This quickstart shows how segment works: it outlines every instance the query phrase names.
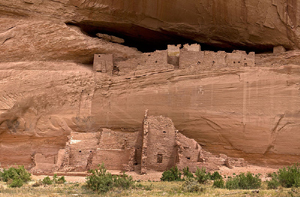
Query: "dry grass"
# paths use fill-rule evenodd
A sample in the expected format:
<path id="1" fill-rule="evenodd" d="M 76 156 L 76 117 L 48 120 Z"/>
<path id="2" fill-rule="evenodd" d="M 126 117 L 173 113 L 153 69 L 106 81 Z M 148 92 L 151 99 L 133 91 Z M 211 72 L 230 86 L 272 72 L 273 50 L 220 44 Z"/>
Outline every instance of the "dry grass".
<path id="1" fill-rule="evenodd" d="M 203 186 L 205 189 L 205 191 L 201 193 L 191 193 L 183 192 L 181 188 L 182 182 L 135 182 L 135 189 L 124 190 L 116 189 L 107 193 L 101 196 L 114 196 L 118 197 L 125 196 L 201 196 L 205 197 L 216 196 L 244 197 L 261 196 L 276 196 L 280 197 L 289 196 L 300 196 L 300 189 L 294 188 L 291 189 L 281 188 L 277 190 L 265 190 L 266 186 L 264 184 L 258 193 L 254 193 L 250 190 L 234 190 L 220 189 L 212 188 L 212 182 Z M 25 185 L 21 188 L 7 188 L 6 183 L 0 182 L 0 197 L 12 196 L 19 197 L 38 197 L 43 196 L 47 197 L 68 196 L 99 196 L 98 194 L 89 190 L 85 188 L 85 183 L 68 183 L 61 185 L 54 185 L 46 186 L 32 187 L 32 183 Z"/>

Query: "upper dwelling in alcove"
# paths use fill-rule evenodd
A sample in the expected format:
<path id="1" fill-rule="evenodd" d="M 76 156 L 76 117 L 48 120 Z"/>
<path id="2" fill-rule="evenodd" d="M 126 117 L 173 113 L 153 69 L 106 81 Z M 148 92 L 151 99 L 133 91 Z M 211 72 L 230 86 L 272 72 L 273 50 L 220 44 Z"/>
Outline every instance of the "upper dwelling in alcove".
<path id="1" fill-rule="evenodd" d="M 245 51 L 235 50 L 231 53 L 228 53 L 224 51 L 220 51 L 216 52 L 212 51 L 201 51 L 201 47 L 199 44 L 195 44 L 189 45 L 187 44 L 182 47 L 179 45 L 168 45 L 168 50 L 157 51 L 150 53 L 143 53 L 140 57 L 131 59 L 124 61 L 120 61 L 114 62 L 112 56 L 105 54 L 95 54 L 94 59 L 94 63 L 93 67 L 95 71 L 100 72 L 112 74 L 113 69 L 117 68 L 118 72 L 115 73 L 122 75 L 134 71 L 136 76 L 137 75 L 149 72 L 166 70 L 175 69 L 184 69 L 190 67 L 213 67 L 217 68 L 228 67 L 255 67 L 255 53 L 253 52 L 246 53 Z"/>

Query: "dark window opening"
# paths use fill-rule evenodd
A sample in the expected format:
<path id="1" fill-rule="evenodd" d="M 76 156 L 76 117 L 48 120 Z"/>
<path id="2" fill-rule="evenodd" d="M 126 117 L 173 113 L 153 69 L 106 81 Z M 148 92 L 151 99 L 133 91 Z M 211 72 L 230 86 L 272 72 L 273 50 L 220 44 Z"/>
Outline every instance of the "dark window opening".
<path id="1" fill-rule="evenodd" d="M 157 63 L 157 61 L 154 62 Z"/>
<path id="2" fill-rule="evenodd" d="M 166 133 L 166 131 L 163 131 L 163 133 Z"/>
<path id="3" fill-rule="evenodd" d="M 240 63 L 240 61 L 237 62 Z"/>
<path id="4" fill-rule="evenodd" d="M 201 64 L 200 60 L 199 62 L 198 60 L 197 64 Z"/>
<path id="5" fill-rule="evenodd" d="M 235 64 L 235 60 L 233 63 Z"/>
<path id="6" fill-rule="evenodd" d="M 81 153 L 81 150 L 78 151 Z"/>
<path id="7" fill-rule="evenodd" d="M 157 163 L 162 163 L 163 159 L 163 155 L 161 154 L 157 154 Z"/>
<path id="8" fill-rule="evenodd" d="M 192 158 L 189 157 L 185 157 L 189 160 Z"/>

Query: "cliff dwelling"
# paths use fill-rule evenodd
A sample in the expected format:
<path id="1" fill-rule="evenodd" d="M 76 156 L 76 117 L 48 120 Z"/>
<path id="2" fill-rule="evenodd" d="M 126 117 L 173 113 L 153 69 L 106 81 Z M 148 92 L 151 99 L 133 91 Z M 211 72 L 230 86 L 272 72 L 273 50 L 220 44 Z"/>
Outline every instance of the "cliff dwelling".
<path id="1" fill-rule="evenodd" d="M 200 145 L 194 140 L 188 138 L 182 134 L 175 128 L 171 119 L 161 116 L 148 116 L 148 111 L 146 111 L 143 124 L 143 131 L 127 132 L 114 131 L 110 129 L 103 129 L 97 132 L 71 132 L 66 143 L 65 148 L 58 151 L 57 155 L 45 157 L 40 152 L 33 155 L 34 167 L 31 171 L 35 173 L 60 172 L 84 172 L 98 167 L 98 165 L 103 163 L 107 169 L 111 170 L 128 171 L 134 171 L 145 175 L 149 171 L 164 171 L 172 167 L 176 166 L 181 170 L 188 166 L 194 173 L 198 167 L 205 167 L 209 170 L 217 170 L 221 166 L 226 166 L 230 167 L 237 166 L 245 166 L 248 164 L 242 159 L 236 159 L 228 157 L 225 155 L 215 156 L 208 152 L 204 151 Z"/>
<path id="2" fill-rule="evenodd" d="M 156 67 L 162 68 L 167 67 L 175 69 L 183 69 L 191 67 L 212 67 L 216 68 L 229 67 L 255 67 L 255 52 L 249 52 L 248 55 L 246 51 L 234 50 L 231 54 L 224 51 L 220 51 L 216 52 L 212 51 L 201 51 L 201 47 L 200 44 L 186 44 L 182 47 L 181 45 L 168 45 L 167 50 L 156 51 L 152 53 L 144 53 L 143 57 L 133 60 L 116 62 L 116 68 L 118 68 L 118 72 L 114 74 L 116 74 L 130 72 L 136 70 L 142 70 L 147 71 L 148 68 L 152 69 Z M 95 54 L 94 58 L 93 69 L 96 71 L 106 73 L 112 73 L 113 63 L 113 57 L 109 55 L 99 54 Z"/>

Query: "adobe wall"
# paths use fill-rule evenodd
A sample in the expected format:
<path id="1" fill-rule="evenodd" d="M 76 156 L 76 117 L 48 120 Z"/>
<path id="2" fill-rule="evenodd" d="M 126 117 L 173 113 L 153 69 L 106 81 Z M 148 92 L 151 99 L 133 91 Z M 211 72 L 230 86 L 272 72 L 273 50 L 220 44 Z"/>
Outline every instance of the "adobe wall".
<path id="1" fill-rule="evenodd" d="M 201 51 L 201 45 L 197 44 L 190 44 L 192 45 L 185 44 L 181 49 L 181 45 L 168 45 L 167 50 L 158 50 L 154 52 L 141 54 L 138 58 L 132 58 L 125 61 L 118 61 L 114 63 L 111 56 L 108 54 L 95 54 L 94 63 L 94 70 L 99 72 L 108 73 L 112 74 L 114 67 L 118 71 L 113 73 L 116 75 L 124 75 L 131 74 L 137 76 L 145 76 L 149 73 L 159 72 L 176 69 L 184 69 L 190 67 L 216 67 L 214 68 L 223 67 L 250 67 L 255 66 L 255 53 L 251 51 L 248 55 L 245 51 L 236 50 L 231 53 L 227 53 L 224 51 L 220 51 L 216 52 L 212 51 Z M 107 66 L 108 63 L 111 66 Z"/>
<path id="2" fill-rule="evenodd" d="M 91 133 L 85 133 L 71 132 L 70 144 L 69 161 L 69 166 L 72 166 L 74 169 L 74 171 L 86 171 L 87 169 L 88 163 L 88 159 L 93 153 L 96 149 L 99 141 L 100 134 L 99 132 Z"/>
<path id="3" fill-rule="evenodd" d="M 245 51 L 241 51 L 237 50 L 232 52 L 233 53 L 227 53 L 224 51 L 220 51 L 216 52 L 212 51 L 196 51 L 195 47 L 191 48 L 195 50 L 188 49 L 186 48 L 181 49 L 180 53 L 179 62 L 179 68 L 182 69 L 189 67 L 204 67 L 202 66 L 209 67 L 248 67 L 255 66 L 255 53 L 251 51 L 248 55 Z"/>
<path id="4" fill-rule="evenodd" d="M 147 170 L 151 169 L 159 171 L 164 171 L 174 166 L 175 164 L 177 150 L 174 148 L 176 144 L 175 141 L 175 128 L 173 124 L 171 119 L 160 116 L 147 116 L 148 128 L 147 152 L 146 166 L 147 164 Z"/>
<path id="5" fill-rule="evenodd" d="M 226 64 L 229 66 L 233 66 L 231 67 L 237 66 L 241 66 L 245 67 L 250 66 L 255 66 L 255 54 L 254 52 L 250 52 L 248 55 L 245 51 L 241 51 L 237 50 L 231 53 L 227 53 L 226 60 Z"/>
<path id="6" fill-rule="evenodd" d="M 32 172 L 38 173 L 41 172 L 49 172 L 53 171 L 56 167 L 56 161 L 57 159 L 55 155 L 46 155 L 39 153 L 37 153 L 33 155 L 33 159 L 35 166 L 32 170 Z"/>
<path id="7" fill-rule="evenodd" d="M 130 73 L 131 73 L 135 75 L 142 75 L 147 73 L 163 71 L 163 70 L 174 69 L 174 66 L 167 63 L 167 51 L 165 50 L 159 51 L 161 50 L 157 50 L 157 51 L 150 53 L 145 53 L 141 54 L 139 58 L 136 58 L 130 59 L 126 61 L 116 62 L 116 66 L 118 67 L 119 71 L 119 75 L 124 75 Z"/>
<path id="8" fill-rule="evenodd" d="M 179 68 L 180 50 L 181 45 L 173 46 L 175 45 L 168 45 L 167 48 L 167 63 L 172 65 L 176 68 Z"/>
<path id="9" fill-rule="evenodd" d="M 113 170 L 120 170 L 124 171 L 129 162 L 130 158 L 131 149 L 97 149 L 93 157 L 91 168 L 92 169 L 98 168 L 98 165 L 104 163 L 106 169 Z"/>
<path id="10" fill-rule="evenodd" d="M 113 58 L 113 54 L 94 54 L 93 70 L 97 72 L 99 72 L 106 73 L 112 75 L 113 67 L 114 67 Z"/>

